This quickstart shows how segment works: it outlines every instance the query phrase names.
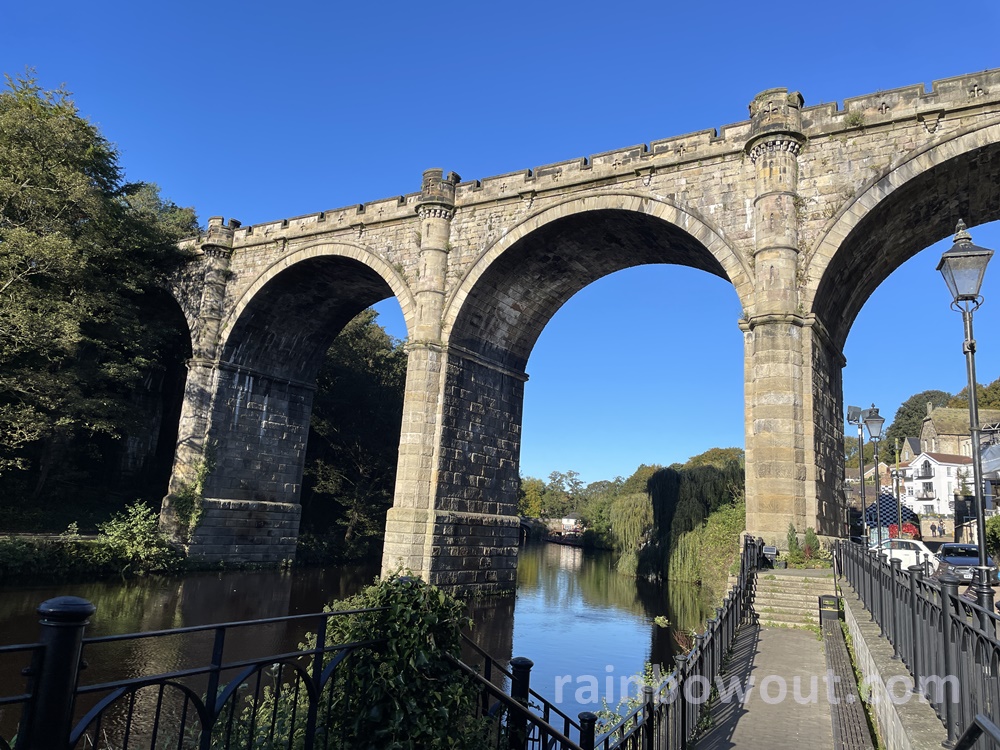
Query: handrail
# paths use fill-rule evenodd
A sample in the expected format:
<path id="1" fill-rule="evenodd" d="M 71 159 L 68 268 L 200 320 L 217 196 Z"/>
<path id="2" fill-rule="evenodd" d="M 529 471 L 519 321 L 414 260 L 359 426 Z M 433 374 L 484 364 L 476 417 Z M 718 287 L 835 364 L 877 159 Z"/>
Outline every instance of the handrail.
<path id="1" fill-rule="evenodd" d="M 537 700 L 543 708 L 544 714 L 555 713 L 563 719 L 567 729 L 573 726 L 578 732 L 581 728 L 579 723 L 545 698 L 534 690 L 529 688 L 529 694 L 531 698 Z M 463 642 L 470 646 L 477 653 L 491 663 L 492 668 L 496 669 L 508 679 L 513 680 L 513 675 L 499 662 L 462 632 Z"/>
<path id="2" fill-rule="evenodd" d="M 983 714 L 977 714 L 972 722 L 965 730 L 956 744 L 953 750 L 971 750 L 980 737 L 985 732 L 995 743 L 1000 743 L 1000 728 L 987 717 Z"/>
<path id="3" fill-rule="evenodd" d="M 539 717 L 519 702 L 509 696 L 460 660 L 448 654 L 444 654 L 445 658 L 454 666 L 478 683 L 482 689 L 488 692 L 507 708 L 518 714 L 520 718 L 524 719 L 558 742 L 562 750 L 583 750 L 582 746 L 578 744 Z"/>

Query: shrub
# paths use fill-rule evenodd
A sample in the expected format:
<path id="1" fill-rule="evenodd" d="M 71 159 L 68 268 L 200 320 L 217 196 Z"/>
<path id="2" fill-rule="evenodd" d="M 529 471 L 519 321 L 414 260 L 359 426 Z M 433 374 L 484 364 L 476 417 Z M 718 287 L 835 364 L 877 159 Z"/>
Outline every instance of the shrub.
<path id="1" fill-rule="evenodd" d="M 103 547 L 104 552 L 119 568 L 122 573 L 170 572 L 180 567 L 181 557 L 160 532 L 158 515 L 141 501 L 137 501 L 121 512 L 115 515 L 108 521 L 99 525 L 98 545 Z"/>
<path id="2" fill-rule="evenodd" d="M 802 548 L 802 553 L 806 560 L 815 558 L 819 555 L 821 548 L 818 538 L 813 528 L 808 527 L 806 531 Z"/>
<path id="3" fill-rule="evenodd" d="M 475 750 L 486 746 L 487 720 L 479 718 L 479 693 L 476 684 L 453 666 L 446 656 L 460 657 L 460 631 L 471 624 L 462 602 L 419 579 L 393 574 L 369 587 L 354 597 L 328 605 L 326 611 L 382 608 L 330 618 L 325 641 L 328 646 L 385 638 L 387 642 L 368 648 L 357 648 L 336 670 L 320 703 L 316 746 L 321 746 L 325 735 L 337 738 L 347 746 L 369 750 L 416 750 L 424 748 L 447 748 Z M 285 685 L 265 688 L 263 698 L 253 710 L 244 711 L 239 731 L 255 736 L 239 736 L 233 746 L 261 748 L 278 747 L 303 748 L 303 718 L 306 710 L 306 691 Z M 308 633 L 300 649 L 314 649 L 317 635 Z M 272 722 L 286 730 L 286 735 L 269 735 Z"/>

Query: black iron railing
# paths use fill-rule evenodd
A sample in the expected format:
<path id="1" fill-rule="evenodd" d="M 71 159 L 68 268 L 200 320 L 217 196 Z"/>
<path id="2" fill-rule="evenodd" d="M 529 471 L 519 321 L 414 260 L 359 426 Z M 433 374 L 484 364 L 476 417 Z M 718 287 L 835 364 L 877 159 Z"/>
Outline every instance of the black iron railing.
<path id="1" fill-rule="evenodd" d="M 724 662 L 731 650 L 737 629 L 751 617 L 754 591 L 755 572 L 760 568 L 763 557 L 763 540 L 746 537 L 741 554 L 739 576 L 714 617 L 708 620 L 705 631 L 696 637 L 694 647 L 686 654 L 675 657 L 675 670 L 657 686 L 644 686 L 641 700 L 629 713 L 613 724 L 605 727 L 593 746 L 608 750 L 618 748 L 650 750 L 683 750 L 699 729 L 703 713 L 709 709 L 708 696 L 693 695 L 687 686 L 697 680 L 701 691 L 722 672 Z"/>
<path id="2" fill-rule="evenodd" d="M 0 647 L 0 658 L 7 668 L 23 668 L 29 686 L 24 693 L 0 697 L 0 718 L 18 727 L 13 740 L 0 738 L 0 750 L 70 750 L 74 748 L 204 750 L 277 747 L 308 750 L 352 747 L 347 717 L 354 715 L 363 697 L 350 687 L 353 667 L 386 640 L 374 633 L 370 640 L 333 645 L 326 642 L 332 619 L 376 610 L 339 611 L 84 639 L 84 632 L 95 607 L 77 597 L 57 597 L 39 607 L 41 635 L 37 643 Z M 503 750 L 582 750 L 630 748 L 683 750 L 694 733 L 707 706 L 704 700 L 687 700 L 685 686 L 696 677 L 711 682 L 720 671 L 738 628 L 751 614 L 754 574 L 762 558 L 762 540 L 747 539 L 741 554 L 739 578 L 688 654 L 677 657 L 673 672 L 658 686 L 645 686 L 629 713 L 610 724 L 599 725 L 597 715 L 586 711 L 573 719 L 530 687 L 531 660 L 518 657 L 503 666 L 474 644 L 466 644 L 472 665 L 447 656 L 454 667 L 480 689 L 477 714 L 491 719 L 488 745 Z M 82 680 L 88 660 L 96 664 L 109 656 L 104 650 L 125 644 L 142 665 L 148 652 L 182 654 L 189 667 L 113 681 Z M 231 643 L 254 643 L 261 628 L 289 629 L 308 642 L 297 651 L 247 657 L 232 653 Z"/>
<path id="3" fill-rule="evenodd" d="M 843 541 L 838 544 L 837 553 L 840 572 L 852 586 L 898 658 L 907 666 L 913 681 L 913 690 L 929 702 L 945 727 L 948 746 L 953 745 L 965 729 L 974 725 L 980 715 L 994 724 L 1000 719 L 1000 641 L 997 637 L 1000 617 L 978 605 L 976 601 L 959 592 L 960 580 L 947 575 L 937 578 L 929 577 L 929 567 L 925 562 L 902 570 L 900 560 L 877 556 L 860 545 Z M 1000 746 L 990 739 L 992 748 Z"/>
<path id="4" fill-rule="evenodd" d="M 362 610 L 332 612 L 84 639 L 84 630 L 95 609 L 88 601 L 74 597 L 58 597 L 41 605 L 41 637 L 39 643 L 1 648 L 0 653 L 30 657 L 30 665 L 24 672 L 30 682 L 26 693 L 0 698 L 0 708 L 22 712 L 12 750 L 55 750 L 61 748 L 194 748 L 265 747 L 348 748 L 348 729 L 339 718 L 350 714 L 351 702 L 358 699 L 342 687 L 352 667 L 353 654 L 380 645 L 384 638 L 329 646 L 326 636 L 330 619 L 356 614 Z M 185 651 L 185 657 L 201 666 L 121 680 L 87 683 L 79 678 L 89 659 L 100 658 L 103 646 L 125 642 L 141 653 L 144 646 Z M 255 631 L 275 625 L 310 631 L 315 639 L 313 647 L 249 659 L 231 658 L 226 646 L 238 631 Z M 0 739 L 0 748 L 8 750 L 8 744 Z M 204 648 L 204 659 L 196 654 Z"/>

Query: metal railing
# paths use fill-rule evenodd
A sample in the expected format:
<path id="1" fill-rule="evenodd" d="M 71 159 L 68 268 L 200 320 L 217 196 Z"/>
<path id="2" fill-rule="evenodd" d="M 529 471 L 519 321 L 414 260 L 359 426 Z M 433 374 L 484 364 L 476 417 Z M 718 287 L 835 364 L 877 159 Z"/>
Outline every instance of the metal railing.
<path id="1" fill-rule="evenodd" d="M 38 643 L 0 648 L 0 653 L 30 658 L 30 665 L 22 671 L 30 680 L 26 693 L 0 698 L 0 709 L 20 709 L 19 731 L 11 745 L 0 738 L 1 750 L 52 750 L 63 748 L 200 748 L 280 746 L 314 748 L 349 748 L 347 728 L 341 720 L 356 697 L 343 687 L 356 653 L 386 642 L 380 638 L 334 645 L 325 643 L 330 619 L 378 610 L 348 610 L 92 638 L 82 637 L 95 605 L 76 597 L 57 597 L 40 606 L 41 637 Z M 80 677 L 89 660 L 99 656 L 103 646 L 126 643 L 142 654 L 143 647 L 194 652 L 203 647 L 207 653 L 200 666 L 120 680 L 82 684 Z M 291 625 L 298 630 L 309 628 L 315 639 L 313 647 L 247 659 L 228 657 L 226 646 L 236 631 Z"/>
<path id="2" fill-rule="evenodd" d="M 763 557 L 763 540 L 746 537 L 741 554 L 739 577 L 713 617 L 708 620 L 705 631 L 696 637 L 694 647 L 687 654 L 675 656 L 675 670 L 657 686 L 644 685 L 641 699 L 631 711 L 611 726 L 605 726 L 593 746 L 608 750 L 623 748 L 630 750 L 683 750 L 699 729 L 703 712 L 709 710 L 709 702 L 705 700 L 689 700 L 687 684 L 698 677 L 701 685 L 710 684 L 723 670 L 723 665 L 730 652 L 738 628 L 751 616 L 754 591 L 754 573 L 760 568 Z M 592 749 L 581 742 L 585 750 Z"/>
<path id="3" fill-rule="evenodd" d="M 913 565 L 902 571 L 900 560 L 877 556 L 860 545 L 842 541 L 836 546 L 840 572 L 857 592 L 860 600 L 893 648 L 893 656 L 902 660 L 913 679 L 913 690 L 927 700 L 945 727 L 948 747 L 955 743 L 964 729 L 972 726 L 980 715 L 995 723 L 1000 717 L 1000 641 L 997 636 L 1000 617 L 959 592 L 960 580 L 948 575 L 930 579 L 928 563 Z M 991 747 L 1000 746 L 991 740 Z"/>
<path id="4" fill-rule="evenodd" d="M 351 747 L 347 720 L 362 698 L 347 687 L 355 664 L 387 641 L 374 632 L 371 640 L 332 645 L 326 643 L 331 619 L 379 609 L 329 612 L 91 638 L 83 637 L 95 606 L 78 597 L 56 597 L 39 607 L 41 634 L 38 642 L 0 647 L 0 657 L 8 669 L 23 666 L 29 685 L 25 692 L 0 698 L 0 716 L 14 712 L 19 733 L 9 742 L 0 736 L 0 750 L 42 750 L 163 748 L 209 750 L 217 748 L 284 747 L 307 750 Z M 683 750 L 696 730 L 707 702 L 686 700 L 686 684 L 697 677 L 711 681 L 720 673 L 738 628 L 751 614 L 754 575 L 762 558 L 762 540 L 745 539 L 738 579 L 688 654 L 675 657 L 674 671 L 658 686 L 647 685 L 626 715 L 601 726 L 595 713 L 583 712 L 575 720 L 529 687 L 532 661 L 518 656 L 505 667 L 472 642 L 466 643 L 472 666 L 450 656 L 445 657 L 480 690 L 476 713 L 491 720 L 488 745 L 504 750 L 582 750 L 630 748 Z M 183 653 L 189 668 L 110 681 L 80 681 L 89 659 L 98 665 L 104 648 L 123 644 L 139 654 L 161 650 Z M 226 643 L 254 641 L 253 628 L 290 628 L 309 642 L 296 651 L 243 658 L 231 654 Z"/>

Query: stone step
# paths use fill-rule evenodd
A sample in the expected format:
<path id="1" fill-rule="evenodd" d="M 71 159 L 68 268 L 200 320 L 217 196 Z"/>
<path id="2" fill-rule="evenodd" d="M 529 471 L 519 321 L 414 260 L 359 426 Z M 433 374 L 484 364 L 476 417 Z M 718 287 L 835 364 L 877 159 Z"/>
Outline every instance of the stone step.
<path id="1" fill-rule="evenodd" d="M 832 581 L 830 581 L 820 584 L 806 584 L 779 582 L 765 580 L 756 582 L 755 587 L 758 590 L 797 591 L 812 593 L 813 592 L 832 592 L 836 589 Z"/>
<path id="2" fill-rule="evenodd" d="M 758 603 L 754 605 L 754 610 L 760 617 L 781 616 L 786 616 L 798 618 L 808 617 L 814 620 L 818 620 L 818 609 Z"/>
<path id="3" fill-rule="evenodd" d="M 770 617 L 760 616 L 757 623 L 762 627 L 805 628 L 818 625 L 815 620 L 809 620 L 794 618 Z"/>
<path id="4" fill-rule="evenodd" d="M 814 595 L 785 593 L 778 594 L 774 593 L 765 593 L 757 592 L 754 598 L 755 603 L 763 606 L 772 603 L 778 606 L 790 606 L 818 610 L 819 602 L 819 597 Z"/>

